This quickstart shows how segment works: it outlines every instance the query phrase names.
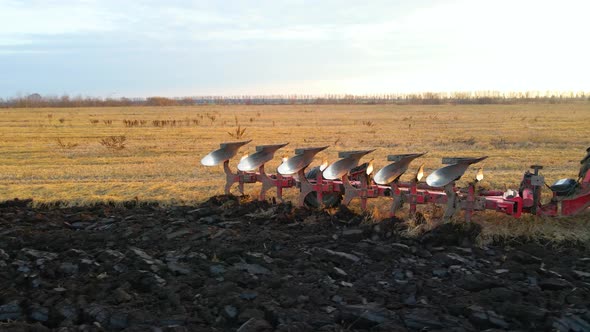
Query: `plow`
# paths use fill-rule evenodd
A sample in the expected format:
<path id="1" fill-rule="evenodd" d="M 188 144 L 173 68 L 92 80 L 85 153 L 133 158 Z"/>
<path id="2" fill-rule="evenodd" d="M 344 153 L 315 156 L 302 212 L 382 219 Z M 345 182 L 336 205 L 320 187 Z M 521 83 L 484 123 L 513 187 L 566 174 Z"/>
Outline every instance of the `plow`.
<path id="1" fill-rule="evenodd" d="M 444 206 L 444 217 L 446 221 L 462 210 L 466 222 L 471 220 L 476 211 L 492 210 L 518 219 L 524 214 L 555 217 L 576 215 L 588 210 L 590 206 L 590 148 L 586 149 L 586 156 L 580 161 L 581 165 L 577 179 L 568 178 L 558 180 L 549 187 L 540 171 L 544 168 L 540 165 L 533 165 L 525 173 L 518 189 L 492 190 L 481 188 L 480 183 L 484 177 L 482 167 L 476 166 L 488 156 L 470 157 L 444 157 L 441 162 L 443 166 L 426 175 L 423 163 L 406 175 L 419 158 L 424 158 L 427 153 L 388 154 L 386 165 L 375 173 L 374 160 L 361 164 L 361 159 L 375 150 L 341 151 L 338 155 L 339 159 L 330 165 L 325 160 L 321 165 L 310 167 L 318 153 L 328 148 L 328 146 L 297 148 L 290 158 L 284 157 L 278 168 L 269 174 L 264 165 L 274 159 L 275 152 L 289 144 L 259 145 L 253 154 L 244 156 L 239 160 L 235 172 L 230 166 L 230 160 L 238 154 L 239 149 L 252 141 L 220 143 L 220 148 L 208 154 L 201 160 L 201 164 L 207 166 L 223 166 L 226 179 L 224 191 L 228 196 L 235 183 L 243 196 L 245 184 L 262 183 L 258 199 L 266 200 L 268 191 L 274 188 L 276 192 L 276 200 L 283 202 L 283 190 L 289 188 L 298 190 L 297 206 L 306 206 L 318 208 L 350 204 L 354 200 L 359 200 L 361 209 L 366 211 L 368 200 L 385 197 L 390 200 L 389 214 L 393 217 L 407 205 L 410 215 L 416 215 L 418 205 L 432 204 Z M 470 182 L 460 188 L 457 183 L 469 169 L 478 168 Z M 545 187 L 551 191 L 551 199 L 543 204 L 542 192 Z M 402 181 L 402 176 L 408 179 Z"/>

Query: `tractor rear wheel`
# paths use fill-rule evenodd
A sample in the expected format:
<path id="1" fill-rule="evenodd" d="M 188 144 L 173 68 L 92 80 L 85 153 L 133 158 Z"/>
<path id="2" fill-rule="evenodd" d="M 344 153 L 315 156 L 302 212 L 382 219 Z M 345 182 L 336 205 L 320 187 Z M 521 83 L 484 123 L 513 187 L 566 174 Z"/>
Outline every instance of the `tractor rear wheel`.
<path id="1" fill-rule="evenodd" d="M 339 205 L 343 198 L 343 192 L 333 192 L 331 193 L 326 193 L 323 195 L 322 202 L 323 207 L 331 208 Z M 317 198 L 317 192 L 311 192 L 305 197 L 304 202 L 305 205 L 312 208 L 319 208 L 320 205 Z M 318 172 L 321 172 L 320 167 L 318 166 L 309 170 L 306 174 L 306 178 L 309 180 L 313 180 L 317 178 Z"/>
<path id="2" fill-rule="evenodd" d="M 333 207 L 337 207 L 341 202 L 343 197 L 341 193 L 327 193 L 323 195 L 322 200 L 323 207 L 329 208 Z M 311 192 L 306 196 L 304 200 L 304 204 L 308 207 L 315 208 L 319 208 L 317 196 L 317 192 Z"/>

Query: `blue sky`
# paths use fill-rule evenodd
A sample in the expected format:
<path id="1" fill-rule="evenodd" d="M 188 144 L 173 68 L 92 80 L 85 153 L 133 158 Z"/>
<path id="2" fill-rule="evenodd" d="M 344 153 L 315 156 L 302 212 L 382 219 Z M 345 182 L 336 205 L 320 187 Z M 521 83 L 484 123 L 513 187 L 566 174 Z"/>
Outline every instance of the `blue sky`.
<path id="1" fill-rule="evenodd" d="M 383 1 L 306 1 L 302 0 L 274 1 L 118 1 L 111 0 L 55 1 L 26 1 L 0 0 L 0 98 L 30 93 L 84 95 L 107 97 L 161 95 L 173 96 L 293 93 L 302 94 L 490 90 L 561 90 L 590 91 L 590 46 L 588 42 L 590 2 L 582 0 L 542 1 L 527 0 Z"/>

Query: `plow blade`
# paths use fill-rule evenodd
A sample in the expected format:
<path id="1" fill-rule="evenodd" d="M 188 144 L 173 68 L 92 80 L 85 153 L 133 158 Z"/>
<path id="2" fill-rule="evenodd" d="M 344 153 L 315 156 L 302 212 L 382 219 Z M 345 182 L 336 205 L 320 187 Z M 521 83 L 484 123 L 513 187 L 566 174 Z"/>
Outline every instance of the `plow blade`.
<path id="1" fill-rule="evenodd" d="M 465 172 L 469 166 L 469 164 L 455 164 L 453 165 L 447 166 L 439 169 L 427 176 L 426 181 L 427 184 L 432 187 L 443 187 L 454 181 L 458 180 Z"/>
<path id="2" fill-rule="evenodd" d="M 285 175 L 290 175 L 295 174 L 310 165 L 313 160 L 316 154 L 328 148 L 328 146 L 324 146 L 322 147 L 301 148 L 294 151 L 296 155 L 288 159 L 281 164 L 278 168 L 278 173 Z"/>
<path id="3" fill-rule="evenodd" d="M 396 180 L 402 175 L 406 172 L 411 162 L 415 159 L 419 157 L 424 155 L 426 153 L 422 153 L 418 154 L 388 155 L 388 161 L 392 161 L 394 162 L 384 167 L 378 171 L 375 175 L 373 180 L 380 185 L 388 185 L 392 182 Z"/>
<path id="4" fill-rule="evenodd" d="M 335 162 L 326 168 L 323 172 L 323 176 L 325 179 L 332 180 L 340 179 L 343 176 L 347 174 L 350 170 L 358 165 L 360 159 L 365 155 L 369 153 L 375 151 L 374 150 L 368 150 L 350 151 L 340 152 L 338 157 L 343 158 Z"/>
<path id="5" fill-rule="evenodd" d="M 215 166 L 220 164 L 234 157 L 237 153 L 240 147 L 251 142 L 251 140 L 246 141 L 234 142 L 224 143 L 220 144 L 220 149 L 214 151 L 205 156 L 201 161 L 201 164 L 207 166 Z"/>
<path id="6" fill-rule="evenodd" d="M 289 143 L 282 143 L 284 144 L 270 145 L 265 145 L 257 146 L 256 149 L 257 152 L 241 160 L 237 166 L 238 170 L 243 171 L 252 171 L 257 169 L 264 164 L 269 161 L 273 159 L 275 152 L 281 148 L 287 145 Z"/>
<path id="7" fill-rule="evenodd" d="M 449 184 L 461 178 L 470 165 L 482 161 L 488 157 L 483 157 L 479 158 L 443 158 L 442 164 L 452 164 L 438 169 L 432 173 L 426 178 L 426 182 L 429 186 L 434 187 L 444 187 Z"/>

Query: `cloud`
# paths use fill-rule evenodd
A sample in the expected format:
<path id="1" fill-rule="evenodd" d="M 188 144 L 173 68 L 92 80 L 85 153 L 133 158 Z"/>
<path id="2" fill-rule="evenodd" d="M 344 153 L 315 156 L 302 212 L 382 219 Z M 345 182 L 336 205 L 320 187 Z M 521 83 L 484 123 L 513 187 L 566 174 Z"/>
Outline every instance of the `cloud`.
<path id="1" fill-rule="evenodd" d="M 105 8 L 92 1 L 9 1 L 0 1 L 0 34 L 5 36 L 40 35 L 52 35 L 82 33 L 97 31 L 113 31 L 116 27 L 116 23 L 121 17 L 117 12 Z"/>
<path id="2" fill-rule="evenodd" d="M 253 2 L 231 1 L 220 3 L 212 3 L 204 1 L 173 1 L 162 3 L 148 0 L 128 2 L 110 0 L 96 1 L 19 1 L 9 0 L 0 2 L 0 38 L 22 39 L 34 36 L 38 42 L 44 35 L 63 35 L 82 34 L 90 36 L 107 35 L 141 41 L 155 41 L 164 42 L 213 40 L 219 42 L 240 40 L 301 41 L 337 40 L 379 39 L 392 31 L 394 18 L 401 15 L 396 5 L 376 2 L 372 5 L 351 2 L 325 1 L 321 2 L 289 1 L 284 2 L 268 1 Z"/>
<path id="3" fill-rule="evenodd" d="M 420 0 L 409 2 L 378 0 L 367 2 L 340 0 L 307 1 L 303 0 L 216 1 L 152 0 L 121 1 L 111 0 L 30 0 L 24 1 L 0 0 L 0 71 L 28 78 L 5 84 L 13 89 L 49 90 L 54 89 L 78 91 L 111 91 L 115 85 L 118 91 L 191 91 L 265 91 L 282 92 L 297 91 L 348 92 L 480 89 L 501 87 L 552 86 L 574 84 L 590 89 L 590 70 L 585 64 L 590 56 L 585 40 L 590 23 L 584 16 L 590 11 L 590 3 L 580 0 L 546 1 Z M 29 75 L 23 73 L 32 68 L 37 70 Z"/>
<path id="4" fill-rule="evenodd" d="M 16 46 L 29 45 L 33 43 L 33 41 L 29 39 L 24 39 L 7 36 L 0 36 L 0 49 L 1 47 L 12 46 Z"/>

